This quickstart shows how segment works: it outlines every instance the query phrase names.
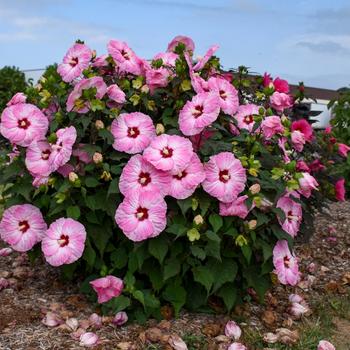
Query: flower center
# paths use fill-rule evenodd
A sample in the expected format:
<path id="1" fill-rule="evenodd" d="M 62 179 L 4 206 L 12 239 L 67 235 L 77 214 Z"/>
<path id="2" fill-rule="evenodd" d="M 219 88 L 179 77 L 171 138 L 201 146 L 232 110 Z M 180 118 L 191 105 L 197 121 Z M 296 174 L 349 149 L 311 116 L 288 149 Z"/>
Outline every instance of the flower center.
<path id="1" fill-rule="evenodd" d="M 244 117 L 244 121 L 246 124 L 250 124 L 254 122 L 254 119 L 252 115 L 249 115 Z"/>
<path id="2" fill-rule="evenodd" d="M 140 172 L 138 181 L 141 185 L 142 186 L 144 187 L 148 185 L 151 181 L 151 177 L 149 173 L 147 172 Z"/>
<path id="3" fill-rule="evenodd" d="M 182 172 L 177 173 L 179 174 L 173 175 L 173 178 L 177 178 L 175 179 L 180 180 L 187 176 L 187 172 L 185 171 L 180 171 Z"/>
<path id="4" fill-rule="evenodd" d="M 136 218 L 140 221 L 142 221 L 148 218 L 149 217 L 148 213 L 148 209 L 146 208 L 144 208 L 140 206 L 137 210 L 135 214 Z"/>
<path id="5" fill-rule="evenodd" d="M 136 127 L 129 127 L 127 132 L 128 136 L 128 137 L 133 138 L 138 138 L 136 137 L 140 135 L 140 132 L 138 128 Z"/>
<path id="6" fill-rule="evenodd" d="M 226 100 L 227 96 L 227 95 L 226 91 L 222 90 L 221 91 L 220 89 L 219 94 L 221 98 L 221 99 Z"/>
<path id="7" fill-rule="evenodd" d="M 29 223 L 27 222 L 29 221 L 23 220 L 25 221 L 20 221 L 18 225 L 19 226 L 19 230 L 24 234 L 30 227 Z"/>
<path id="8" fill-rule="evenodd" d="M 48 149 L 41 152 L 43 153 L 41 155 L 43 156 L 41 156 L 43 160 L 48 160 L 51 153 L 52 152 Z"/>
<path id="9" fill-rule="evenodd" d="M 163 158 L 168 158 L 172 157 L 173 153 L 173 149 L 166 146 L 166 147 L 163 148 L 160 152 Z"/>
<path id="10" fill-rule="evenodd" d="M 198 105 L 194 107 L 194 112 L 193 110 L 192 115 L 195 117 L 193 118 L 197 118 L 200 117 L 203 113 L 203 107 L 204 106 Z"/>
<path id="11" fill-rule="evenodd" d="M 292 210 L 290 210 L 289 212 L 288 210 L 287 217 L 287 218 L 289 222 L 292 221 L 298 221 L 298 216 L 294 215 L 293 214 Z"/>
<path id="12" fill-rule="evenodd" d="M 64 247 L 68 245 L 69 243 L 69 237 L 68 235 L 62 234 L 59 240 L 58 241 L 58 242 L 60 246 L 60 247 Z"/>
<path id="13" fill-rule="evenodd" d="M 27 118 L 23 118 L 23 119 L 18 120 L 18 127 L 23 129 L 27 129 L 31 124 Z"/>
<path id="14" fill-rule="evenodd" d="M 228 182 L 230 178 L 229 171 L 226 169 L 219 171 L 219 180 L 224 183 L 227 183 Z"/>
<path id="15" fill-rule="evenodd" d="M 71 58 L 69 63 L 71 67 L 75 67 L 78 63 L 79 61 L 77 57 L 73 57 Z"/>
<path id="16" fill-rule="evenodd" d="M 129 60 L 130 59 L 129 54 L 128 52 L 123 49 L 122 51 L 121 49 L 121 55 L 123 56 L 125 60 Z"/>
<path id="17" fill-rule="evenodd" d="M 285 268 L 289 268 L 290 266 L 290 258 L 287 256 L 285 256 L 283 262 L 284 260 L 284 264 Z"/>

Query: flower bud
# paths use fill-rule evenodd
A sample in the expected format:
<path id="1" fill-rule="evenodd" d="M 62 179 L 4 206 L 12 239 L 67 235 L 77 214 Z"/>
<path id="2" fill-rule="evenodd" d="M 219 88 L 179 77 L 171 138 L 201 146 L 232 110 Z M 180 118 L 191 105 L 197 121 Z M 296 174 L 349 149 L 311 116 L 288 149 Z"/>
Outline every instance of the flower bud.
<path id="1" fill-rule="evenodd" d="M 159 123 L 157 123 L 156 126 L 156 134 L 159 135 L 164 133 L 165 132 L 165 128 L 163 124 Z"/>
<path id="2" fill-rule="evenodd" d="M 95 125 L 95 126 L 97 130 L 104 129 L 105 125 L 104 127 L 104 124 L 102 120 L 96 120 Z"/>
<path id="3" fill-rule="evenodd" d="M 79 345 L 81 346 L 92 347 L 98 344 L 99 340 L 99 338 L 95 333 L 91 332 L 86 332 L 80 336 L 80 341 Z"/>
<path id="4" fill-rule="evenodd" d="M 261 188 L 260 184 L 256 183 L 257 184 L 253 184 L 249 189 L 249 190 L 253 195 L 259 193 L 261 189 Z"/>
<path id="5" fill-rule="evenodd" d="M 75 172 L 70 172 L 68 176 L 70 182 L 76 182 L 74 181 L 78 180 L 79 177 L 78 176 Z"/>
<path id="6" fill-rule="evenodd" d="M 102 317 L 95 313 L 94 313 L 90 315 L 89 320 L 90 325 L 95 328 L 101 328 L 102 326 Z"/>
<path id="7" fill-rule="evenodd" d="M 235 322 L 231 320 L 232 321 L 228 321 L 225 327 L 225 335 L 230 338 L 237 340 L 240 338 L 242 332 L 240 327 Z"/>
<path id="8" fill-rule="evenodd" d="M 200 239 L 200 235 L 199 231 L 195 228 L 193 228 L 187 231 L 187 233 L 188 239 L 192 242 L 193 242 Z"/>
<path id="9" fill-rule="evenodd" d="M 115 326 L 120 326 L 124 324 L 128 321 L 128 317 L 126 313 L 127 312 L 118 312 L 113 319 L 112 322 Z"/>
<path id="10" fill-rule="evenodd" d="M 93 156 L 93 162 L 96 164 L 98 164 L 103 162 L 103 157 L 101 153 L 97 152 L 95 152 Z"/>
<path id="11" fill-rule="evenodd" d="M 248 222 L 248 226 L 250 230 L 254 230 L 256 228 L 257 224 L 257 220 L 251 220 Z"/>
<path id="12" fill-rule="evenodd" d="M 149 88 L 146 84 L 141 87 L 141 91 L 142 93 L 146 93 L 146 95 L 149 91 Z"/>
<path id="13" fill-rule="evenodd" d="M 193 222 L 197 225 L 202 225 L 204 222 L 204 220 L 202 216 L 200 215 L 196 215 L 193 220 Z"/>
<path id="14" fill-rule="evenodd" d="M 13 249 L 9 247 L 5 248 L 0 249 L 0 255 L 1 257 L 5 257 L 9 255 L 13 252 Z"/>
<path id="15" fill-rule="evenodd" d="M 59 317 L 58 315 L 52 312 L 47 312 L 47 313 L 44 318 L 43 318 L 41 322 L 45 325 L 49 327 L 55 327 L 63 323 L 63 322 Z"/>

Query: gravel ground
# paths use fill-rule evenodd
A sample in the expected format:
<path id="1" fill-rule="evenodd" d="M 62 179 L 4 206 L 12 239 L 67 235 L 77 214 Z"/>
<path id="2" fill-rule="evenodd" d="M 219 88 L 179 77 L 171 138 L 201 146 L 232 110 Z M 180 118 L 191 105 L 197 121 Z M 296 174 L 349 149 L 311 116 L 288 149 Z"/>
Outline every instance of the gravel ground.
<path id="1" fill-rule="evenodd" d="M 82 349 L 78 341 L 72 338 L 70 330 L 65 326 L 49 328 L 40 321 L 49 310 L 58 314 L 64 319 L 74 317 L 83 322 L 94 312 L 98 312 L 78 291 L 74 284 L 62 284 L 56 270 L 44 265 L 30 266 L 25 255 L 12 254 L 7 257 L 0 257 L 0 277 L 6 278 L 11 286 L 0 291 L 0 349 L 14 350 L 61 349 Z M 327 215 L 318 215 L 316 221 L 316 233 L 308 244 L 297 244 L 296 251 L 301 260 L 301 268 L 304 277 L 297 287 L 293 288 L 277 285 L 266 295 L 266 303 L 262 305 L 254 301 L 236 308 L 232 317 L 239 320 L 244 334 L 255 333 L 263 334 L 281 327 L 293 328 L 295 324 L 288 313 L 288 294 L 296 292 L 300 294 L 312 305 L 329 293 L 339 295 L 349 295 L 350 275 L 350 202 L 344 203 L 332 203 Z M 152 319 L 144 326 L 133 324 L 117 328 L 110 325 L 110 318 L 104 318 L 103 328 L 94 331 L 99 335 L 101 342 L 95 349 L 119 349 L 123 350 L 154 349 L 173 349 L 168 343 L 169 336 L 179 336 L 186 340 L 190 340 L 192 348 L 202 350 L 226 349 L 229 341 L 223 334 L 224 326 L 228 319 L 226 315 L 215 315 L 191 314 L 184 312 L 178 319 L 164 320 L 159 323 Z M 339 331 L 339 340 L 343 350 L 350 349 L 350 322 L 343 320 L 335 320 L 335 326 Z M 248 347 L 249 341 L 245 340 Z"/>

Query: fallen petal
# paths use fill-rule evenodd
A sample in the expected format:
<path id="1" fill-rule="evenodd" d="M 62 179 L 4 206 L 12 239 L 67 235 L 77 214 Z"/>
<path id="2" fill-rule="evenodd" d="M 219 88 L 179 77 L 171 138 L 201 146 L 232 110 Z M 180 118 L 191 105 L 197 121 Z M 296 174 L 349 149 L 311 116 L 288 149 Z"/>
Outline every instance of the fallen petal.
<path id="1" fill-rule="evenodd" d="M 87 333 L 83 333 L 80 337 L 80 341 L 79 345 L 81 346 L 92 347 L 98 344 L 99 340 L 99 338 L 96 333 L 91 332 L 85 332 Z"/>

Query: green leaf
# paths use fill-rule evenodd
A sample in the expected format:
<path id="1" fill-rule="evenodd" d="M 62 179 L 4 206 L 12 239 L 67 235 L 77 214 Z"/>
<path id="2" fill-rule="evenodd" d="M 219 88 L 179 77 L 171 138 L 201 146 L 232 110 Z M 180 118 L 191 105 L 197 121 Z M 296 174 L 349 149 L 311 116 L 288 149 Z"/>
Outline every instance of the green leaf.
<path id="1" fill-rule="evenodd" d="M 251 247 L 248 245 L 245 245 L 241 246 L 241 248 L 242 252 L 248 263 L 249 264 L 250 264 L 252 253 Z"/>
<path id="2" fill-rule="evenodd" d="M 192 245 L 190 248 L 192 255 L 201 260 L 204 260 L 206 256 L 206 254 L 204 250 L 204 249 L 201 248 L 195 245 Z"/>
<path id="3" fill-rule="evenodd" d="M 112 134 L 109 130 L 104 128 L 105 129 L 100 129 L 98 132 L 99 136 L 103 138 L 103 139 L 107 141 L 107 145 L 108 144 L 110 145 L 114 143 L 114 138 Z"/>
<path id="4" fill-rule="evenodd" d="M 205 251 L 207 255 L 215 258 L 220 261 L 221 261 L 221 247 L 220 242 L 212 240 L 213 241 L 208 241 L 205 247 Z"/>
<path id="5" fill-rule="evenodd" d="M 88 240 L 87 239 L 85 246 L 84 254 L 83 255 L 83 259 L 87 262 L 90 267 L 93 267 L 95 262 L 96 256 L 96 254 L 94 250 L 91 245 L 90 241 Z"/>
<path id="6" fill-rule="evenodd" d="M 219 290 L 218 295 L 219 296 L 222 298 L 228 311 L 230 312 L 234 306 L 236 302 L 237 298 L 237 290 L 232 283 L 227 283 Z"/>
<path id="7" fill-rule="evenodd" d="M 110 183 L 107 194 L 107 196 L 110 196 L 112 194 L 116 194 L 120 193 L 119 186 L 119 178 L 114 178 Z"/>
<path id="8" fill-rule="evenodd" d="M 178 205 L 180 208 L 183 215 L 184 216 L 185 216 L 187 211 L 192 207 L 192 200 L 190 196 L 189 198 L 182 200 L 177 200 Z"/>
<path id="9" fill-rule="evenodd" d="M 156 309 L 160 307 L 160 303 L 159 299 L 154 296 L 155 295 L 150 292 L 152 291 L 146 290 L 143 291 L 144 298 L 145 308 Z"/>
<path id="10" fill-rule="evenodd" d="M 120 269 L 124 268 L 127 264 L 128 260 L 128 256 L 126 251 L 125 248 L 121 247 L 120 247 L 111 253 L 111 254 L 110 258 L 112 262 L 112 266 L 118 269 Z"/>
<path id="11" fill-rule="evenodd" d="M 217 214 L 214 213 L 209 216 L 209 221 L 213 228 L 215 233 L 219 231 L 223 224 L 223 220 L 221 216 Z"/>
<path id="12" fill-rule="evenodd" d="M 94 177 L 88 177 L 85 179 L 85 183 L 86 187 L 92 188 L 96 187 L 100 184 L 98 180 Z"/>
<path id="13" fill-rule="evenodd" d="M 162 288 L 164 284 L 162 275 L 161 268 L 158 266 L 152 266 L 148 271 L 149 278 L 152 284 L 153 289 L 157 292 Z"/>
<path id="14" fill-rule="evenodd" d="M 80 210 L 78 206 L 70 206 L 66 209 L 67 217 L 72 218 L 76 220 L 79 219 L 80 215 Z"/>
<path id="15" fill-rule="evenodd" d="M 153 238 L 149 240 L 148 249 L 151 255 L 155 257 L 159 262 L 161 265 L 168 251 L 168 242 L 164 235 L 160 235 L 159 237 L 155 238 Z"/>
<path id="16" fill-rule="evenodd" d="M 194 278 L 195 281 L 203 285 L 206 289 L 208 294 L 209 294 L 210 290 L 213 285 L 214 281 L 214 276 L 212 272 L 208 266 L 199 266 L 192 269 L 193 274 Z"/>
<path id="17" fill-rule="evenodd" d="M 107 303 L 110 308 L 112 309 L 113 313 L 116 313 L 124 310 L 131 305 L 131 303 L 130 298 L 127 297 L 123 295 L 121 295 L 112 299 Z"/>
<path id="18" fill-rule="evenodd" d="M 213 292 L 216 292 L 219 288 L 225 284 L 225 283 L 230 282 L 232 283 L 235 279 L 238 271 L 238 266 L 236 262 L 232 259 L 225 259 L 221 262 L 218 262 L 213 260 L 209 263 L 210 269 L 215 277 Z"/>
<path id="19" fill-rule="evenodd" d="M 174 258 L 173 259 L 169 259 L 165 262 L 163 276 L 163 280 L 165 281 L 170 278 L 180 273 L 181 267 L 179 260 L 180 259 Z"/>
<path id="20" fill-rule="evenodd" d="M 144 295 L 142 291 L 138 290 L 137 290 L 132 293 L 133 297 L 137 300 L 144 306 L 145 304 Z"/>
<path id="21" fill-rule="evenodd" d="M 187 294 L 185 289 L 181 286 L 177 284 L 173 285 L 174 284 L 169 284 L 163 293 L 163 298 L 168 301 L 173 305 L 175 313 L 175 316 L 177 316 L 180 310 L 184 305 L 186 301 L 186 296 Z"/>

